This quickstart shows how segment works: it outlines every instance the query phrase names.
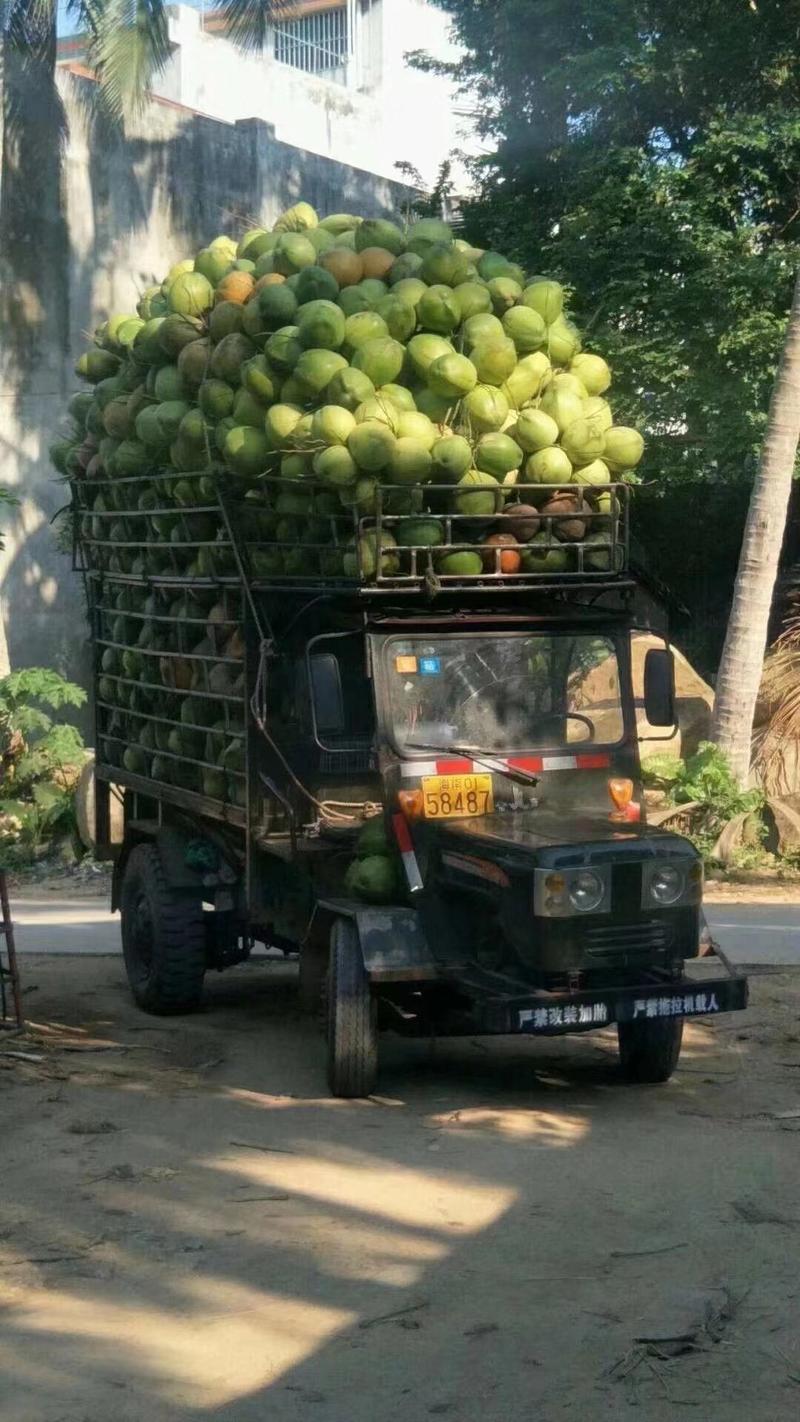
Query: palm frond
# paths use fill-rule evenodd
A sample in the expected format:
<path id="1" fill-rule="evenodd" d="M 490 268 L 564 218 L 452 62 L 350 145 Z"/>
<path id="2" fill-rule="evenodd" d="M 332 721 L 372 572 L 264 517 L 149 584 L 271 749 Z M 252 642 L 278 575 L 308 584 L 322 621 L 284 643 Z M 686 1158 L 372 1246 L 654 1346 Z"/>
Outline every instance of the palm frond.
<path id="1" fill-rule="evenodd" d="M 270 26 L 276 22 L 291 20 L 299 16 L 299 7 L 295 0 L 220 0 L 219 9 L 223 14 L 227 31 L 242 48 L 250 50 L 261 50 L 266 46 Z"/>
<path id="2" fill-rule="evenodd" d="M 786 625 L 765 659 L 759 696 L 759 704 L 762 710 L 754 741 L 754 767 L 761 782 L 768 791 L 775 794 L 785 793 L 794 788 L 792 774 L 787 774 L 787 768 L 797 757 L 792 747 L 800 747 L 800 616 L 795 616 Z"/>
<path id="3" fill-rule="evenodd" d="M 154 75 L 164 67 L 170 56 L 167 7 L 164 0 L 73 0 L 72 8 L 87 32 L 87 58 L 100 80 L 102 104 L 115 120 L 141 109 Z"/>

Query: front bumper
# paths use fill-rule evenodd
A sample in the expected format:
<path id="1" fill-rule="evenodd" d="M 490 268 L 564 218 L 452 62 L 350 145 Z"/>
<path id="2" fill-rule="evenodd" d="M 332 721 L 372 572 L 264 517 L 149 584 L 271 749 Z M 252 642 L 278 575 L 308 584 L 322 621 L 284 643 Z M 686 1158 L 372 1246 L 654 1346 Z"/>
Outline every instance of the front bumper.
<path id="1" fill-rule="evenodd" d="M 551 992 L 540 989 L 515 992 L 499 985 L 494 974 L 468 971 L 456 981 L 460 992 L 469 998 L 469 1005 L 444 1027 L 445 1034 L 458 1035 L 468 1031 L 480 1035 L 513 1034 L 552 1036 L 583 1032 L 623 1022 L 718 1016 L 722 1013 L 744 1010 L 749 1002 L 747 978 L 731 970 L 719 974 L 714 969 L 724 966 L 706 958 L 694 965 L 703 971 L 685 972 L 678 980 L 646 981 L 631 985 L 575 991 Z"/>

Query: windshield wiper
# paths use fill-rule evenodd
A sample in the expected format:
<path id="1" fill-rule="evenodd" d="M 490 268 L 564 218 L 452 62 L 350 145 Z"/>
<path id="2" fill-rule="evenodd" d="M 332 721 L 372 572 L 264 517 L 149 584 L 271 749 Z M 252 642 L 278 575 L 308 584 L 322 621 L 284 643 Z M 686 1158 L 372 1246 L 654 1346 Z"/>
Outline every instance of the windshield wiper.
<path id="1" fill-rule="evenodd" d="M 406 749 L 431 751 L 444 756 L 458 756 L 471 759 L 495 773 L 500 774 L 514 783 L 529 786 L 538 785 L 540 777 L 520 767 L 510 768 L 494 758 L 490 752 L 477 750 L 473 748 L 454 745 L 443 747 L 427 743 L 405 742 Z"/>

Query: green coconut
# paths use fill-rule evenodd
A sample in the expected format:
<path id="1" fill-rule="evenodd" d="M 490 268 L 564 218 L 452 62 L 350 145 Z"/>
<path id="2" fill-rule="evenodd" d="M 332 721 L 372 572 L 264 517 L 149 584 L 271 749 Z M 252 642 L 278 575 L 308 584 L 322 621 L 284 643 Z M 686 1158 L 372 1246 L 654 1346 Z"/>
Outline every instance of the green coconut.
<path id="1" fill-rule="evenodd" d="M 221 340 L 212 351 L 209 363 L 209 376 L 221 380 L 232 386 L 239 386 L 241 378 L 241 366 L 257 352 L 251 340 L 242 333 L 234 332 Z"/>
<path id="2" fill-rule="evenodd" d="M 280 402 L 271 406 L 267 411 L 264 418 L 264 426 L 269 442 L 270 448 L 277 450 L 284 448 L 288 442 L 302 416 L 302 410 L 295 405 Z"/>
<path id="3" fill-rule="evenodd" d="M 517 352 L 513 342 L 504 336 L 500 339 L 483 342 L 473 347 L 470 353 L 470 359 L 476 371 L 478 381 L 485 385 L 501 386 L 517 366 Z"/>
<path id="4" fill-rule="evenodd" d="M 308 203 L 301 201 L 286 209 L 273 224 L 273 231 L 278 233 L 289 232 L 303 232 L 314 228 L 318 225 L 319 219 L 315 209 Z"/>
<path id="5" fill-rule="evenodd" d="M 492 309 L 491 295 L 486 285 L 480 282 L 472 281 L 465 281 L 459 285 L 453 294 L 458 307 L 462 324 L 480 314 L 490 313 Z"/>
<path id="6" fill-rule="evenodd" d="M 370 310 L 356 312 L 347 318 L 345 324 L 344 346 L 351 353 L 355 352 L 368 342 L 372 340 L 388 337 L 389 331 L 388 324 L 378 312 Z"/>
<path id="7" fill-rule="evenodd" d="M 202 274 L 213 287 L 217 286 L 222 279 L 233 267 L 233 260 L 225 250 L 218 248 L 208 247 L 200 250 L 194 260 L 194 270 Z"/>
<path id="8" fill-rule="evenodd" d="M 456 400 L 469 393 L 478 382 L 478 372 L 472 361 L 465 356 L 454 353 L 437 357 L 431 364 L 427 373 L 428 384 L 436 394 Z"/>
<path id="9" fill-rule="evenodd" d="M 566 427 L 561 436 L 561 445 L 574 466 L 586 465 L 599 458 L 604 454 L 606 436 L 591 420 L 580 418 Z"/>
<path id="10" fill-rule="evenodd" d="M 355 483 L 358 473 L 358 467 L 348 449 L 342 445 L 333 445 L 315 453 L 313 464 L 314 474 L 335 486 L 349 485 Z"/>
<path id="11" fill-rule="evenodd" d="M 564 302 L 564 291 L 559 283 L 542 278 L 534 281 L 524 288 L 521 298 L 521 303 L 526 307 L 533 310 L 542 318 L 546 325 L 550 326 L 561 316 Z"/>
<path id="12" fill-rule="evenodd" d="M 411 438 L 420 442 L 430 451 L 439 436 L 438 429 L 430 419 L 422 411 L 402 409 L 399 414 L 396 431 L 398 438 Z"/>
<path id="13" fill-rule="evenodd" d="M 240 303 L 225 301 L 215 306 L 209 316 L 209 335 L 212 341 L 216 344 L 226 336 L 242 330 L 244 309 Z"/>
<path id="14" fill-rule="evenodd" d="M 324 445 L 345 445 L 356 424 L 354 415 L 345 409 L 336 405 L 330 404 L 322 407 L 313 414 L 311 430 L 314 441 Z"/>
<path id="15" fill-rule="evenodd" d="M 171 311 L 186 317 L 200 317 L 214 305 L 214 289 L 210 281 L 198 271 L 181 273 L 170 286 L 168 294 L 168 303 Z"/>
<path id="16" fill-rule="evenodd" d="M 288 277 L 299 272 L 306 267 L 316 265 L 316 250 L 312 242 L 298 232 L 283 232 L 273 250 L 274 271 Z"/>
<path id="17" fill-rule="evenodd" d="M 337 352 L 326 349 L 305 349 L 294 368 L 294 378 L 305 390 L 309 398 L 318 398 L 337 372 L 347 366 L 346 358 Z"/>
<path id="18" fill-rule="evenodd" d="M 379 394 L 382 398 L 389 399 L 400 412 L 414 412 L 416 408 L 416 402 L 412 392 L 406 387 L 393 382 L 389 382 L 380 387 Z"/>
<path id="19" fill-rule="evenodd" d="M 472 461 L 472 449 L 470 443 L 462 436 L 450 434 L 435 441 L 431 451 L 433 460 L 432 477 L 433 482 L 456 483 L 470 469 Z"/>
<path id="20" fill-rule="evenodd" d="M 462 550 L 443 554 L 437 559 L 437 570 L 441 575 L 462 577 L 467 576 L 472 577 L 480 575 L 483 570 L 483 561 L 481 556 L 477 551 L 467 550 Z"/>
<path id="21" fill-rule="evenodd" d="M 426 443 L 412 437 L 397 437 L 392 449 L 384 477 L 389 483 L 408 484 L 423 483 L 429 479 L 432 467 L 432 458 Z"/>
<path id="22" fill-rule="evenodd" d="M 299 304 L 297 295 L 285 283 L 268 285 L 261 288 L 254 299 L 258 304 L 258 308 L 266 329 L 274 331 L 294 323 Z"/>
<path id="23" fill-rule="evenodd" d="M 541 399 L 540 408 L 553 419 L 561 432 L 576 421 L 583 418 L 583 402 L 580 396 L 569 390 L 554 388 L 551 384 L 545 391 Z"/>
<path id="24" fill-rule="evenodd" d="M 582 382 L 589 396 L 600 396 L 608 389 L 611 383 L 611 372 L 605 360 L 598 355 L 586 352 L 582 352 L 575 356 L 570 364 L 570 371 L 576 375 Z"/>
<path id="25" fill-rule="evenodd" d="M 477 517 L 486 517 L 497 513 L 502 505 L 501 487 L 497 479 L 485 472 L 474 469 L 467 471 L 458 481 L 454 494 L 454 506 L 457 513 Z"/>
<path id="26" fill-rule="evenodd" d="M 509 413 L 508 401 L 500 389 L 488 384 L 480 384 L 463 399 L 461 407 L 461 418 L 468 427 L 478 435 L 499 430 L 503 427 Z"/>
<path id="27" fill-rule="evenodd" d="M 385 469 L 391 458 L 396 441 L 392 432 L 386 425 L 375 420 L 368 420 L 356 427 L 349 436 L 347 446 L 349 451 L 359 468 L 369 473 Z"/>
<path id="28" fill-rule="evenodd" d="M 271 366 L 281 373 L 287 373 L 293 371 L 302 353 L 303 349 L 298 338 L 298 330 L 297 326 L 290 325 L 281 328 L 270 335 L 265 344 L 264 349 L 265 355 Z"/>
<path id="29" fill-rule="evenodd" d="M 608 464 L 603 459 L 596 459 L 590 463 L 574 470 L 573 479 L 575 483 L 587 486 L 600 486 L 610 483 L 611 475 Z"/>
<path id="30" fill-rule="evenodd" d="M 461 319 L 459 308 L 453 292 L 448 285 L 436 285 L 427 288 L 421 297 L 417 306 L 417 313 L 420 324 L 428 331 L 447 336 L 457 328 Z"/>
<path id="31" fill-rule="evenodd" d="M 541 449 L 529 457 L 525 466 L 525 478 L 526 482 L 549 484 L 561 484 L 571 481 L 573 470 L 571 462 L 562 448 L 556 446 Z"/>
<path id="32" fill-rule="evenodd" d="M 396 529 L 396 539 L 399 546 L 404 547 L 432 547 L 440 545 L 444 542 L 444 530 L 442 522 L 438 519 L 427 517 L 411 517 L 400 522 Z"/>
<path id="33" fill-rule="evenodd" d="M 419 377 L 425 378 L 430 367 L 435 360 L 442 356 L 455 353 L 452 345 L 449 341 L 438 335 L 430 333 L 421 333 L 411 338 L 406 348 L 409 360 L 413 369 Z"/>
<path id="34" fill-rule="evenodd" d="M 545 344 L 547 329 L 544 320 L 537 312 L 523 305 L 513 306 L 505 312 L 502 318 L 502 324 L 507 336 L 511 339 L 520 355 L 527 355 L 539 350 Z"/>
<path id="35" fill-rule="evenodd" d="M 452 244 L 453 238 L 452 228 L 441 219 L 430 217 L 420 219 L 410 224 L 407 234 L 407 246 L 410 253 L 424 255 L 436 244 Z"/>
<path id="36" fill-rule="evenodd" d="M 339 350 L 345 340 L 346 320 L 340 307 L 328 300 L 313 300 L 299 308 L 297 313 L 298 339 L 305 349 Z"/>
<path id="37" fill-rule="evenodd" d="M 559 428 L 555 420 L 542 409 L 532 407 L 521 410 L 513 430 L 513 435 L 516 442 L 526 453 L 530 454 L 554 445 L 559 441 Z"/>
<path id="38" fill-rule="evenodd" d="M 476 445 L 474 455 L 475 465 L 478 470 L 491 474 L 501 482 L 510 473 L 520 468 L 524 457 L 523 451 L 510 435 L 498 432 L 492 432 L 482 436 Z"/>
<path id="39" fill-rule="evenodd" d="M 373 382 L 363 371 L 348 366 L 335 373 L 325 390 L 325 397 L 330 403 L 340 405 L 353 413 L 360 404 L 374 396 L 375 390 Z"/>
<path id="40" fill-rule="evenodd" d="M 535 534 L 532 539 L 521 548 L 521 571 L 529 573 L 559 573 L 569 569 L 570 553 L 564 546 L 553 543 L 548 532 L 542 531 Z"/>
<path id="41" fill-rule="evenodd" d="M 443 285 L 453 288 L 467 279 L 469 264 L 463 254 L 456 248 L 451 240 L 431 243 L 425 252 L 419 277 L 431 286 Z"/>
<path id="42" fill-rule="evenodd" d="M 407 251 L 396 258 L 387 275 L 388 282 L 391 287 L 396 287 L 402 282 L 410 281 L 416 279 L 420 288 L 420 295 L 425 283 L 419 280 L 419 274 L 422 263 L 422 256 L 412 251 Z"/>
<path id="43" fill-rule="evenodd" d="M 401 411 L 388 397 L 383 396 L 380 392 L 376 392 L 375 396 L 363 402 L 355 411 L 355 420 L 359 424 L 369 421 L 377 421 L 384 424 L 396 435 L 398 431 Z"/>
<path id="44" fill-rule="evenodd" d="M 372 247 L 382 248 L 397 256 L 405 250 L 406 243 L 405 238 L 400 228 L 390 221 L 383 219 L 367 219 L 358 226 L 355 233 L 355 251 L 360 252 Z"/>
<path id="45" fill-rule="evenodd" d="M 302 304 L 318 300 L 336 301 L 339 293 L 339 285 L 332 272 L 318 265 L 305 266 L 299 274 L 296 287 L 296 294 L 298 301 Z"/>
<path id="46" fill-rule="evenodd" d="M 224 444 L 224 457 L 232 473 L 249 478 L 255 477 L 264 472 L 269 458 L 270 446 L 267 437 L 263 431 L 250 426 L 235 426 L 229 431 Z"/>
<path id="47" fill-rule="evenodd" d="M 634 469 L 641 460 L 644 450 L 644 440 L 637 430 L 629 427 L 612 425 L 604 433 L 604 457 L 609 467 L 616 472 Z"/>
<path id="48" fill-rule="evenodd" d="M 420 300 L 426 289 L 426 284 L 415 276 L 409 276 L 401 279 L 392 284 L 392 295 L 399 299 L 416 310 Z M 404 256 L 397 261 L 405 261 Z"/>
<path id="49" fill-rule="evenodd" d="M 393 381 L 401 374 L 405 360 L 405 347 L 399 342 L 388 336 L 366 340 L 355 352 L 352 358 L 353 368 L 360 370 L 370 378 L 376 388 Z"/>
<path id="50" fill-rule="evenodd" d="M 565 366 L 569 365 L 580 350 L 580 335 L 573 323 L 561 316 L 547 328 L 546 350 L 553 365 Z"/>
<path id="51" fill-rule="evenodd" d="M 591 421 L 596 428 L 604 433 L 613 425 L 613 415 L 610 407 L 605 400 L 597 396 L 590 396 L 584 403 L 583 413 L 585 418 Z"/>
<path id="52" fill-rule="evenodd" d="M 415 309 L 400 298 L 390 294 L 381 299 L 377 304 L 376 313 L 385 321 L 389 335 L 397 341 L 406 342 L 416 329 L 417 319 Z"/>

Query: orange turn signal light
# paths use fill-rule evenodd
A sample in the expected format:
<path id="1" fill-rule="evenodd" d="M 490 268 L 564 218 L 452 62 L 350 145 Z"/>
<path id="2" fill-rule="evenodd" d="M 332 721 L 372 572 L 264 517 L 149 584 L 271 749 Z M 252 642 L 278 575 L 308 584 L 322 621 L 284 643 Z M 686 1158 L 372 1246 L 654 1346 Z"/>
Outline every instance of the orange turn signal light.
<path id="1" fill-rule="evenodd" d="M 629 811 L 633 795 L 634 785 L 632 779 L 612 777 L 608 781 L 608 789 L 610 797 L 615 808 L 611 813 L 610 818 L 614 821 L 623 821 L 630 818 Z"/>
<path id="2" fill-rule="evenodd" d="M 414 820 L 422 818 L 424 813 L 424 799 L 422 789 L 407 791 L 402 790 L 398 792 L 398 806 L 407 820 Z"/>

